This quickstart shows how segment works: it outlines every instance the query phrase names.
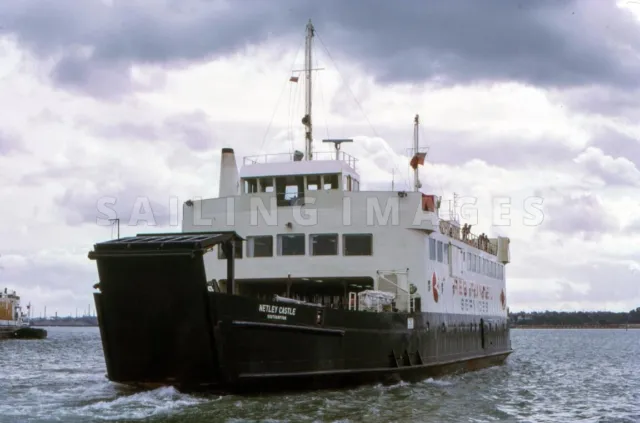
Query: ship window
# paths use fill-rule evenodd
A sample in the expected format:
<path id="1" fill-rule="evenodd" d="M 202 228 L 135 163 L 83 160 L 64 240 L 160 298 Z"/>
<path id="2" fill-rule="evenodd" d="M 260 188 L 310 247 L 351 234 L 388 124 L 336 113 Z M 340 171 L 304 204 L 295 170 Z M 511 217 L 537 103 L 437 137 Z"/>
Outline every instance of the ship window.
<path id="1" fill-rule="evenodd" d="M 351 175 L 346 175 L 345 180 L 345 190 L 348 191 L 352 191 L 352 179 Z"/>
<path id="2" fill-rule="evenodd" d="M 251 179 L 245 179 L 244 182 L 244 192 L 247 193 L 254 193 L 258 192 L 257 185 L 257 179 L 253 178 L 249 178 Z"/>
<path id="3" fill-rule="evenodd" d="M 343 254 L 346 256 L 372 256 L 372 234 L 343 234 Z"/>
<path id="4" fill-rule="evenodd" d="M 305 234 L 278 234 L 278 255 L 282 256 L 301 255 L 305 255 Z"/>
<path id="5" fill-rule="evenodd" d="M 443 260 L 443 245 L 442 241 L 437 241 L 437 260 L 438 262 L 442 262 Z"/>
<path id="6" fill-rule="evenodd" d="M 311 255 L 317 256 L 324 255 L 338 255 L 338 234 L 312 234 L 309 236 L 310 242 Z"/>
<path id="7" fill-rule="evenodd" d="M 326 190 L 330 190 L 334 189 L 335 190 L 339 188 L 339 175 L 337 174 L 331 174 L 329 175 L 324 175 L 323 178 L 323 189 Z"/>
<path id="8" fill-rule="evenodd" d="M 273 192 L 274 190 L 274 183 L 273 178 L 261 178 L 260 181 L 260 192 Z"/>
<path id="9" fill-rule="evenodd" d="M 246 240 L 247 246 L 247 257 L 273 257 L 273 236 L 269 235 L 267 236 L 248 236 Z"/>
<path id="10" fill-rule="evenodd" d="M 429 241 L 429 256 L 430 260 L 435 261 L 436 259 L 436 240 L 432 238 L 430 238 Z"/>
<path id="11" fill-rule="evenodd" d="M 448 264 L 449 260 L 449 245 L 450 244 L 446 243 L 444 245 L 444 263 L 447 264 Z"/>
<path id="12" fill-rule="evenodd" d="M 277 177 L 276 179 L 275 186 L 278 206 L 291 206 L 300 203 L 304 196 L 303 190 L 304 184 L 304 176 L 288 176 L 286 177 Z"/>
<path id="13" fill-rule="evenodd" d="M 239 241 L 235 241 L 235 258 L 237 259 L 241 259 L 242 257 L 242 243 L 244 242 L 237 240 Z M 218 258 L 221 259 L 226 259 L 226 256 L 223 251 L 222 245 L 218 245 Z"/>
<path id="14" fill-rule="evenodd" d="M 355 179 L 353 179 L 353 191 L 359 191 L 359 181 Z"/>
<path id="15" fill-rule="evenodd" d="M 306 177 L 307 181 L 307 191 L 315 191 L 319 189 L 321 181 L 320 180 L 320 175 L 309 175 Z"/>

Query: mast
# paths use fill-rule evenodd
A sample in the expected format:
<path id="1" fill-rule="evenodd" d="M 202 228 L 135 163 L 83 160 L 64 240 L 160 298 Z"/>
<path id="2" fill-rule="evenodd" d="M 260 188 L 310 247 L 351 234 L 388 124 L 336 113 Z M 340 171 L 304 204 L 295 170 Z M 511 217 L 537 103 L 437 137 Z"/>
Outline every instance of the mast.
<path id="1" fill-rule="evenodd" d="M 419 155 L 419 116 L 420 115 L 416 114 L 414 120 L 414 155 Z M 418 193 L 420 186 L 418 170 L 418 166 L 415 166 L 414 171 L 414 191 Z"/>
<path id="2" fill-rule="evenodd" d="M 303 125 L 305 125 L 305 156 L 306 160 L 312 160 L 313 155 L 312 152 L 312 43 L 314 35 L 314 28 L 310 18 L 306 28 L 305 57 L 305 64 L 304 68 L 305 78 L 305 115 L 302 120 Z"/>

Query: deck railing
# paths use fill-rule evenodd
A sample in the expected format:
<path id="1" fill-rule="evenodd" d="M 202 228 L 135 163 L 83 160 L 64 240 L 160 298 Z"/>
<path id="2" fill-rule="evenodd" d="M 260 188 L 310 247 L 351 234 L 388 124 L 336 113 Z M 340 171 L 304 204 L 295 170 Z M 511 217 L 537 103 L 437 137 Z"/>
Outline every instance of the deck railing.
<path id="1" fill-rule="evenodd" d="M 282 163 L 295 161 L 298 156 L 294 153 L 280 153 L 276 154 L 266 154 L 250 156 L 245 156 L 243 160 L 244 165 L 262 164 L 269 163 Z M 342 151 L 322 151 L 313 153 L 313 160 L 339 160 L 347 164 L 355 170 L 356 166 L 358 160 L 354 157 L 347 153 Z"/>
<path id="2" fill-rule="evenodd" d="M 464 234 L 461 228 L 451 224 L 451 222 L 444 220 L 440 220 L 440 229 L 441 233 L 455 239 L 465 242 L 466 244 L 479 249 L 493 255 L 497 255 L 497 245 L 490 241 L 488 237 L 481 237 L 470 232 L 468 234 Z"/>

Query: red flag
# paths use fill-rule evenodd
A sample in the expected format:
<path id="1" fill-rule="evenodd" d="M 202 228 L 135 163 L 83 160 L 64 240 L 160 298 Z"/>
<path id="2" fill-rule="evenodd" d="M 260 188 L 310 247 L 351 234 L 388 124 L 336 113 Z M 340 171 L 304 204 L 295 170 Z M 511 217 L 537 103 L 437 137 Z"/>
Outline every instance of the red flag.
<path id="1" fill-rule="evenodd" d="M 289 80 L 291 82 L 295 82 L 297 83 L 299 78 L 298 76 L 291 76 Z"/>
<path id="2" fill-rule="evenodd" d="M 416 169 L 419 165 L 423 165 L 426 154 L 427 153 L 416 153 L 413 157 L 410 162 L 410 166 L 414 169 Z"/>

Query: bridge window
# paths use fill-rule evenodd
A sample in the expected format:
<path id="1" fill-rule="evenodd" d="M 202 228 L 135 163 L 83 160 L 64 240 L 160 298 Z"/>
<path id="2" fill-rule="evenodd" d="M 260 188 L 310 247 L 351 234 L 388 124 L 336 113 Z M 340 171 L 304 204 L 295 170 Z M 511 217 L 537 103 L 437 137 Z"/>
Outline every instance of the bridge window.
<path id="1" fill-rule="evenodd" d="M 320 175 L 308 175 L 307 177 L 306 175 L 307 183 L 307 191 L 315 191 L 320 189 L 321 179 Z"/>
<path id="2" fill-rule="evenodd" d="M 432 238 L 429 238 L 429 256 L 430 260 L 435 261 L 436 259 L 436 240 Z"/>
<path id="3" fill-rule="evenodd" d="M 235 258 L 240 259 L 242 258 L 242 253 L 243 251 L 242 246 L 243 242 L 238 240 L 239 241 L 235 241 Z M 221 259 L 225 259 L 227 258 L 223 250 L 222 245 L 220 245 L 216 248 L 218 248 L 218 258 Z"/>
<path id="4" fill-rule="evenodd" d="M 353 191 L 359 191 L 359 181 L 355 179 L 353 179 Z"/>
<path id="5" fill-rule="evenodd" d="M 258 180 L 254 178 L 249 178 L 251 179 L 245 179 L 244 182 L 244 192 L 247 193 L 254 193 L 258 192 Z"/>
<path id="6" fill-rule="evenodd" d="M 269 235 L 267 236 L 248 236 L 246 240 L 247 246 L 247 257 L 273 257 L 273 236 Z"/>
<path id="7" fill-rule="evenodd" d="M 308 237 L 310 238 L 311 255 L 317 256 L 328 255 L 338 255 L 338 234 L 312 234 Z"/>
<path id="8" fill-rule="evenodd" d="M 278 234 L 278 255 L 283 256 L 306 255 L 305 242 L 305 234 Z"/>
<path id="9" fill-rule="evenodd" d="M 442 241 L 437 241 L 437 260 L 438 262 L 442 262 L 443 260 L 443 245 Z"/>
<path id="10" fill-rule="evenodd" d="M 339 175 L 337 174 L 330 174 L 328 175 L 324 175 L 323 178 L 323 189 L 326 190 L 337 190 L 339 187 Z"/>
<path id="11" fill-rule="evenodd" d="M 450 244 L 446 243 L 444 245 L 444 263 L 447 264 L 448 264 L 449 260 L 449 245 Z"/>
<path id="12" fill-rule="evenodd" d="M 273 178 L 260 178 L 260 186 L 259 188 L 260 192 L 265 192 L 269 193 L 274 191 L 274 182 Z"/>
<path id="13" fill-rule="evenodd" d="M 343 234 L 343 254 L 346 256 L 372 256 L 372 234 Z"/>
<path id="14" fill-rule="evenodd" d="M 303 204 L 304 194 L 304 176 L 288 176 L 286 177 L 277 177 L 275 183 L 276 194 L 278 206 L 292 206 L 298 204 Z"/>

